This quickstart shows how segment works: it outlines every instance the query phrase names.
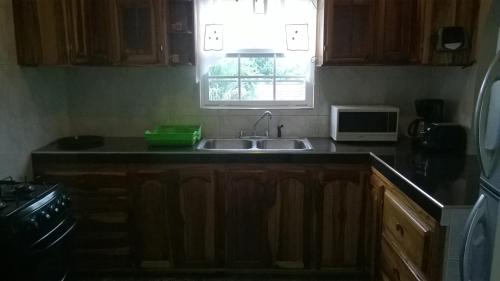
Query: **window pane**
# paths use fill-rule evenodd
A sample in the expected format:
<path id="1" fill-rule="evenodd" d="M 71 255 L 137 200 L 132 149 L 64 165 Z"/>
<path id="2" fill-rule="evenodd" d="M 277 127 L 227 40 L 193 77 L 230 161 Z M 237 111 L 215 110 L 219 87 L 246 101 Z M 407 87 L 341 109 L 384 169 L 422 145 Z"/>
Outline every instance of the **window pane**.
<path id="1" fill-rule="evenodd" d="M 306 96 L 306 92 L 305 81 L 301 79 L 293 79 L 281 80 L 281 79 L 276 81 L 276 100 L 299 101 L 304 101 Z"/>
<path id="2" fill-rule="evenodd" d="M 288 58 L 276 58 L 276 75 L 279 76 L 305 76 L 307 75 L 308 65 L 304 60 L 300 60 Z"/>
<path id="3" fill-rule="evenodd" d="M 209 100 L 212 101 L 236 100 L 239 100 L 238 85 L 238 79 L 209 79 Z"/>
<path id="4" fill-rule="evenodd" d="M 209 68 L 209 73 L 208 71 L 209 76 L 237 76 L 238 74 L 238 59 L 236 58 L 224 58 L 217 62 L 217 64 L 213 65 Z"/>
<path id="5" fill-rule="evenodd" d="M 267 57 L 241 57 L 241 76 L 272 76 L 274 71 L 274 57 L 265 56 Z"/>
<path id="6" fill-rule="evenodd" d="M 272 79 L 241 79 L 241 100 L 254 101 L 273 101 L 273 83 Z"/>

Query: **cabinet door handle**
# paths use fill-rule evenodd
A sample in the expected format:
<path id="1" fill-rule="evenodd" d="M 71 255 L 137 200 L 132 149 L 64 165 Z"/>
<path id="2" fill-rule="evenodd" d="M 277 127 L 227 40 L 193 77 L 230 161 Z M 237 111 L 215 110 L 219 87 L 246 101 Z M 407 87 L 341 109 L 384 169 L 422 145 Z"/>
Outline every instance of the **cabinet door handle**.
<path id="1" fill-rule="evenodd" d="M 164 47 L 163 44 L 160 44 L 160 52 L 163 52 L 164 51 Z"/>
<path id="2" fill-rule="evenodd" d="M 400 281 L 401 280 L 400 278 L 400 274 L 398 269 L 397 268 L 393 268 L 393 272 L 396 278 L 396 280 Z"/>
<path id="3" fill-rule="evenodd" d="M 404 236 L 404 228 L 398 223 L 396 223 L 395 227 L 397 232 L 399 232 L 401 236 Z"/>

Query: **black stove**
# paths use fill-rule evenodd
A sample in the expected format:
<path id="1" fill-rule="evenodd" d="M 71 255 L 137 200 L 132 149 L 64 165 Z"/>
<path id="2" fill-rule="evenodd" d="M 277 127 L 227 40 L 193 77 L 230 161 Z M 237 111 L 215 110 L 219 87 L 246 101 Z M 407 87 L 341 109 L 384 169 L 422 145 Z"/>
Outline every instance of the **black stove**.
<path id="1" fill-rule="evenodd" d="M 64 190 L 63 186 L 59 184 L 52 184 L 41 182 L 17 182 L 9 178 L 0 180 L 0 247 L 2 254 L 0 258 L 0 272 L 2 272 L 1 280 L 63 280 L 67 274 L 69 269 L 68 261 L 70 248 L 69 243 L 75 224 L 70 207 L 71 199 Z"/>
<path id="2" fill-rule="evenodd" d="M 17 211 L 22 209 L 33 201 L 36 201 L 36 199 L 42 197 L 46 192 L 55 188 L 56 186 L 44 183 L 22 182 L 17 182 L 10 179 L 0 181 L 0 219 L 13 215 Z"/>

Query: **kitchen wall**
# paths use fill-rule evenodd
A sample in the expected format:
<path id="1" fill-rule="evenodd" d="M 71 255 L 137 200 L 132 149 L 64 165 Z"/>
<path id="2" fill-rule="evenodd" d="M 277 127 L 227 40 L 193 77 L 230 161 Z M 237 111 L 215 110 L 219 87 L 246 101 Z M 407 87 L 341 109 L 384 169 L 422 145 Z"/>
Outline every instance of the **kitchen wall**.
<path id="1" fill-rule="evenodd" d="M 75 134 L 96 134 L 112 136 L 139 136 L 147 129 L 163 123 L 176 123 L 180 124 L 197 123 L 202 124 L 206 136 L 236 137 L 241 129 L 250 131 L 253 123 L 263 111 L 259 110 L 211 110 L 199 108 L 199 96 L 195 81 L 195 72 L 192 66 L 169 68 L 110 68 L 88 67 L 68 69 L 69 108 L 71 124 Z M 361 66 L 359 67 L 322 67 L 317 70 L 317 77 L 315 100 L 315 108 L 308 110 L 273 110 L 272 134 L 276 133 L 275 129 L 278 123 L 285 125 L 284 132 L 285 136 L 329 136 L 329 113 L 331 104 L 388 104 L 401 107 L 401 126 L 403 130 L 414 117 L 413 99 L 429 96 L 432 92 L 431 87 L 432 69 L 428 67 L 410 66 L 401 67 L 381 66 Z M 263 123 L 261 130 L 265 127 Z"/>
<path id="2" fill-rule="evenodd" d="M 0 178 L 10 175 L 18 179 L 30 174 L 31 168 L 29 159 L 31 151 L 69 132 L 69 120 L 67 112 L 65 73 L 63 69 L 35 68 L 21 68 L 17 66 L 11 0 L 0 0 Z"/>
<path id="3" fill-rule="evenodd" d="M 194 68 L 189 66 L 172 68 L 156 67 L 141 68 L 135 67 L 21 68 L 16 65 L 11 0 L 0 0 L 0 158 L 0 175 L 20 176 L 30 172 L 29 155 L 30 151 L 59 137 L 71 134 L 98 134 L 108 136 L 141 136 L 145 130 L 164 123 L 188 124 L 197 122 L 203 126 L 205 136 L 236 137 L 240 129 L 250 131 L 251 126 L 262 110 L 208 110 L 199 108 L 199 96 L 195 81 Z M 444 98 L 447 102 L 446 114 L 450 120 L 470 127 L 477 84 L 477 78 L 484 69 L 485 58 L 479 57 L 480 64 L 466 69 L 455 67 L 395 66 L 324 67 L 318 68 L 315 98 L 315 108 L 310 110 L 273 110 L 272 132 L 274 136 L 277 124 L 285 124 L 284 136 L 329 136 L 329 105 L 334 104 L 388 104 L 401 107 L 401 132 L 405 132 L 407 124 L 415 117 L 413 102 L 415 98 Z"/>

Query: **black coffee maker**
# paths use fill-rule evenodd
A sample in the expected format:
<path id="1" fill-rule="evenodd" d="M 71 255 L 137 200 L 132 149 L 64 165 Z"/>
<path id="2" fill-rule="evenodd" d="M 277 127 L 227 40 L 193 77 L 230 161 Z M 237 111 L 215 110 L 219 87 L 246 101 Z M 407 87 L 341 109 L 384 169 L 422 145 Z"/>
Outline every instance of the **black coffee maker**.
<path id="1" fill-rule="evenodd" d="M 444 100 L 440 99 L 418 99 L 414 101 L 418 118 L 411 122 L 408 128 L 408 135 L 412 137 L 417 144 L 422 141 L 424 131 L 433 123 L 438 123 L 443 121 L 443 116 Z"/>

